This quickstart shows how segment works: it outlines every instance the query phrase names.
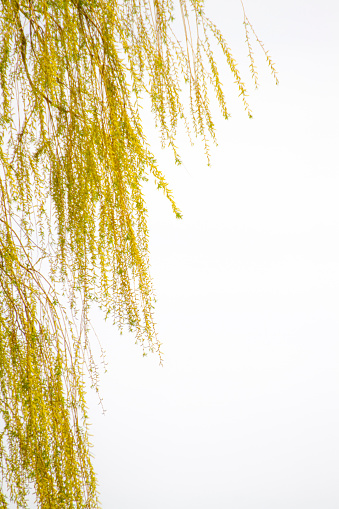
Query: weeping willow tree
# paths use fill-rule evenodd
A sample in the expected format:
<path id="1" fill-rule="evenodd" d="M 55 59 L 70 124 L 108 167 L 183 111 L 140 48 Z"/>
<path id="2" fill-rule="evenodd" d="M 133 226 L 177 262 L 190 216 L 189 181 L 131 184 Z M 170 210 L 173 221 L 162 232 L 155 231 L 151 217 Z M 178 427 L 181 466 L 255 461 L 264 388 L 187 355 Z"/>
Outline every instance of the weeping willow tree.
<path id="1" fill-rule="evenodd" d="M 161 352 L 154 324 L 154 297 L 149 271 L 147 213 L 142 184 L 151 178 L 168 199 L 176 216 L 181 216 L 166 182 L 147 143 L 142 127 L 140 114 L 141 98 L 148 98 L 163 145 L 172 148 L 176 162 L 180 162 L 175 143 L 178 120 L 184 122 L 188 133 L 201 138 L 208 157 L 208 141 L 214 138 L 214 127 L 210 111 L 208 94 L 214 90 L 224 117 L 229 118 L 217 65 L 211 47 L 212 39 L 220 46 L 249 116 L 246 89 L 229 46 L 216 26 L 206 15 L 203 0 L 152 0 L 0 0 L 0 81 L 1 85 L 0 206 L 0 461 L 1 478 L 0 506 L 24 508 L 32 503 L 41 508 L 99 508 L 96 477 L 92 467 L 85 397 L 86 375 L 97 390 L 97 371 L 89 340 L 89 308 L 94 301 L 120 330 L 127 325 L 145 352 Z M 258 83 L 251 42 L 256 40 L 265 52 L 269 66 L 276 78 L 273 64 L 244 12 L 245 37 L 248 46 L 250 70 Z"/>

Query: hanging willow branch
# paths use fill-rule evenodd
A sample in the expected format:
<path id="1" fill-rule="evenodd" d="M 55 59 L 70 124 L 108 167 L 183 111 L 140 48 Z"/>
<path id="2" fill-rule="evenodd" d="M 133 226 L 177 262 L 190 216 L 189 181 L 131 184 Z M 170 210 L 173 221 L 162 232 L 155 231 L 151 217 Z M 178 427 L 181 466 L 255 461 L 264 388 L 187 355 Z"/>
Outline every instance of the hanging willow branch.
<path id="1" fill-rule="evenodd" d="M 181 217 L 165 179 L 147 145 L 139 116 L 141 97 L 148 97 L 164 145 L 171 147 L 179 163 L 175 140 L 178 119 L 182 119 L 188 131 L 202 138 L 208 156 L 208 138 L 214 138 L 214 127 L 209 106 L 208 90 L 214 90 L 224 117 L 229 118 L 218 69 L 212 53 L 210 38 L 216 40 L 224 55 L 249 116 L 246 89 L 228 45 L 217 28 L 205 15 L 203 0 L 178 0 L 177 6 L 184 42 L 180 42 L 174 30 L 176 13 L 172 0 L 0 0 L 0 137 L 0 466 L 2 481 L 0 508 L 7 508 L 10 500 L 19 508 L 27 507 L 28 499 L 43 509 L 99 508 L 95 475 L 92 468 L 87 423 L 84 373 L 89 373 L 92 385 L 97 388 L 97 373 L 88 338 L 90 303 L 95 301 L 120 329 L 126 324 L 146 351 L 156 351 L 162 358 L 153 320 L 154 296 L 149 272 L 147 211 L 143 194 L 143 182 L 152 178 L 167 197 L 176 216 Z M 248 28 L 253 28 L 245 14 L 246 39 L 249 46 L 252 74 L 254 66 Z M 275 71 L 269 56 L 268 65 Z"/>

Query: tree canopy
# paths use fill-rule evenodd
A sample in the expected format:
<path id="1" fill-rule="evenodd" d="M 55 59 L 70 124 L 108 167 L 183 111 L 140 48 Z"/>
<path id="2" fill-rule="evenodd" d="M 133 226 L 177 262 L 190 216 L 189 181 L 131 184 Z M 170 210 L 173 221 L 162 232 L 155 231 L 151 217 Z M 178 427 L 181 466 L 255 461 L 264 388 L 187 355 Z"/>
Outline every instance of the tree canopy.
<path id="1" fill-rule="evenodd" d="M 141 99 L 148 96 L 163 145 L 172 148 L 176 162 L 181 163 L 175 142 L 178 121 L 185 123 L 188 134 L 202 139 L 208 158 L 208 142 L 215 136 L 208 95 L 214 91 L 224 118 L 229 116 L 217 64 L 210 45 L 213 39 L 220 46 L 249 117 L 246 88 L 228 44 L 216 26 L 205 14 L 204 0 L 118 0 L 0 0 L 0 137 L 0 431 L 1 507 L 7 508 L 11 502 L 23 509 L 32 499 L 38 508 L 99 508 L 96 477 L 91 462 L 85 395 L 86 375 L 97 390 L 97 368 L 91 352 L 89 337 L 90 304 L 94 301 L 118 328 L 129 327 L 144 350 L 161 353 L 153 318 L 154 298 L 149 268 L 147 210 L 143 192 L 143 182 L 151 178 L 168 199 L 176 216 L 181 217 L 167 183 L 147 143 L 140 116 Z M 275 77 L 274 65 L 244 12 L 245 37 L 247 42 L 252 76 L 258 82 L 251 42 L 252 35 L 265 51 L 268 63 Z"/>

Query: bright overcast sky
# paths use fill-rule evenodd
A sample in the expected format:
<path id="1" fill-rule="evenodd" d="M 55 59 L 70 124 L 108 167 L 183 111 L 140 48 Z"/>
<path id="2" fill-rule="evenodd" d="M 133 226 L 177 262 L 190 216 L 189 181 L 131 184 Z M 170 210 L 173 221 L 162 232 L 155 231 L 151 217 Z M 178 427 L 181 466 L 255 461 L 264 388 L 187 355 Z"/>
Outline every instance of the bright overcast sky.
<path id="1" fill-rule="evenodd" d="M 212 166 L 208 168 L 199 141 L 193 149 L 181 135 L 179 145 L 185 166 L 175 167 L 170 154 L 154 149 L 185 218 L 176 221 L 165 198 L 157 191 L 149 190 L 152 272 L 157 295 L 156 319 L 166 361 L 161 369 L 155 356 L 143 358 L 141 349 L 129 335 L 120 336 L 115 329 L 96 320 L 95 325 L 107 354 L 108 370 L 101 383 L 106 413 L 103 417 L 94 397 L 90 394 L 95 463 L 99 478 L 103 509 L 338 509 L 339 505 L 339 351 L 339 181 L 338 148 L 339 140 L 338 0 L 246 0 L 247 14 L 277 65 L 280 83 L 276 88 L 258 48 L 257 59 L 261 88 L 256 92 L 248 79 L 253 118 L 249 120 L 243 112 L 229 72 L 219 56 L 231 117 L 226 123 L 215 115 L 219 146 L 212 149 Z M 244 74 L 248 78 L 241 5 L 238 0 L 206 0 L 207 11 L 224 33 Z M 152 141 L 152 122 L 146 125 Z"/>

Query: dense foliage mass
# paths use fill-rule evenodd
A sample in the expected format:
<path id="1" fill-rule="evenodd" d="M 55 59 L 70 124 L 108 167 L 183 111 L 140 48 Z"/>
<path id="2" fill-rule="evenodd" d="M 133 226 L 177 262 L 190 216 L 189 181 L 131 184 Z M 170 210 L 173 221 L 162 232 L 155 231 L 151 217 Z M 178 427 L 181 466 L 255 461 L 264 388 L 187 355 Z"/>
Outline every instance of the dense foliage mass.
<path id="1" fill-rule="evenodd" d="M 147 96 L 164 144 L 171 147 L 178 163 L 175 141 L 177 122 L 182 119 L 189 132 L 202 137 L 208 153 L 207 135 L 214 137 L 214 129 L 209 107 L 208 90 L 214 89 L 224 117 L 228 117 L 223 91 L 210 43 L 210 36 L 220 45 L 249 114 L 245 87 L 229 47 L 215 25 L 206 17 L 203 0 L 178 0 L 177 6 L 167 0 L 0 0 L 0 137 L 0 465 L 2 481 L 0 507 L 9 507 L 10 500 L 19 508 L 27 507 L 28 499 L 40 508 L 95 508 L 99 506 L 95 476 L 91 464 L 86 416 L 84 373 L 89 373 L 93 386 L 97 385 L 97 374 L 88 339 L 90 302 L 94 300 L 121 329 L 126 323 L 146 351 L 160 351 L 153 320 L 153 292 L 149 273 L 147 213 L 142 190 L 143 182 L 151 177 L 167 196 L 176 215 L 181 214 L 146 142 L 139 115 L 141 96 Z M 252 28 L 245 15 L 245 24 L 252 74 L 256 76 L 249 36 Z M 174 27 L 180 27 L 183 43 L 178 40 Z M 268 53 L 267 62 L 275 72 Z"/>

